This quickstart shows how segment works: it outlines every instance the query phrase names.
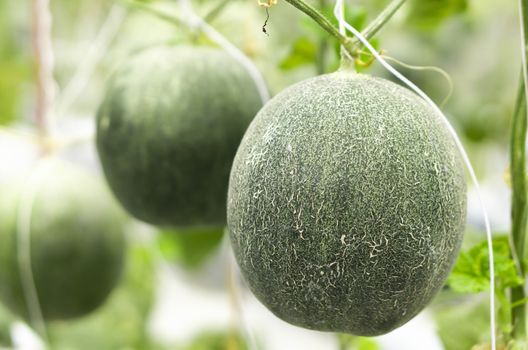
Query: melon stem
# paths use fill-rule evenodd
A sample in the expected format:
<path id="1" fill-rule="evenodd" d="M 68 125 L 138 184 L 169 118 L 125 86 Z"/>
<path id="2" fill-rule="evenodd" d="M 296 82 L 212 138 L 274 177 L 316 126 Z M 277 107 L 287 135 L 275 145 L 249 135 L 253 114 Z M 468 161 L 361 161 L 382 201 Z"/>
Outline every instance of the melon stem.
<path id="1" fill-rule="evenodd" d="M 338 28 L 331 23 L 323 14 L 303 0 L 285 0 L 289 3 L 310 17 L 326 31 L 338 40 L 342 46 L 342 48 L 350 57 L 354 58 L 358 56 L 363 46 L 361 42 L 354 38 L 349 37 Z M 400 7 L 404 4 L 406 0 L 393 0 L 371 23 L 370 22 L 362 33 L 365 38 L 370 39 L 390 20 Z"/>
<path id="2" fill-rule="evenodd" d="M 381 28 L 386 25 L 386 24 L 400 8 L 404 4 L 406 0 L 394 0 L 388 4 L 382 12 L 371 22 L 367 26 L 362 32 L 363 36 L 367 39 L 369 39 L 375 36 Z M 362 46 L 358 39 L 353 39 L 356 45 Z"/>
<path id="3" fill-rule="evenodd" d="M 353 57 L 355 57 L 353 43 L 352 39 L 343 34 L 340 33 L 338 28 L 331 23 L 323 14 L 313 7 L 302 0 L 285 0 L 289 3 L 310 17 L 322 28 L 338 40 L 344 49 Z"/>

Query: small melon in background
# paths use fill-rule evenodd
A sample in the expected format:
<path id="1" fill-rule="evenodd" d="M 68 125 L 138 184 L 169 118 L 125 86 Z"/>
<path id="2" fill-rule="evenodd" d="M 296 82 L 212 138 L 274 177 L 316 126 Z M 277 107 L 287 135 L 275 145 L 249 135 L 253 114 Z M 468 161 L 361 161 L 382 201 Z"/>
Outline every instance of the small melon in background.
<path id="1" fill-rule="evenodd" d="M 124 231 L 124 215 L 100 179 L 77 168 L 57 160 L 42 160 L 30 174 L 3 183 L 0 187 L 0 300 L 12 311 L 29 321 L 30 316 L 25 296 L 32 287 L 23 288 L 22 281 L 28 279 L 27 265 L 21 265 L 28 260 L 18 254 L 30 254 L 32 278 L 43 318 L 48 321 L 70 319 L 85 315 L 102 304 L 119 280 L 122 269 L 125 248 Z M 29 221 L 19 218 L 26 215 L 22 211 L 30 214 L 27 249 L 19 245 L 24 243 L 24 227 Z M 33 201 L 29 200 L 33 193 Z"/>

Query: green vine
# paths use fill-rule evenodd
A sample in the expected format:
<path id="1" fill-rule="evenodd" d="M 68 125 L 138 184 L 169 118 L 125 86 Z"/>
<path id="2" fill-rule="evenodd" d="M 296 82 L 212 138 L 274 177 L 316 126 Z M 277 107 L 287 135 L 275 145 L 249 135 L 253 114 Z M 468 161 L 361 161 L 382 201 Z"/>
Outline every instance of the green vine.
<path id="1" fill-rule="evenodd" d="M 405 2 L 407 0 L 393 0 L 362 32 L 363 36 L 367 39 L 371 38 L 379 31 L 398 10 Z M 357 45 L 360 45 L 359 41 Z"/>
<path id="2" fill-rule="evenodd" d="M 528 60 L 528 55 L 526 49 L 528 34 L 528 0 L 520 0 L 521 29 L 524 42 L 522 56 L 523 65 L 522 70 L 522 77 L 513 117 L 511 133 L 510 156 L 511 177 L 512 185 L 512 209 L 511 213 L 512 217 L 511 238 L 513 245 L 512 250 L 512 254 L 516 260 L 519 273 L 524 279 L 525 275 L 525 265 L 524 267 L 527 221 L 527 195 L 526 172 L 526 137 L 527 119 L 526 88 L 525 84 L 527 80 L 528 68 L 526 65 Z M 526 304 L 520 301 L 526 300 L 526 293 L 523 285 L 511 289 L 511 293 L 512 311 L 512 322 L 514 339 L 519 342 L 525 342 L 526 334 Z"/>
<path id="3" fill-rule="evenodd" d="M 333 25 L 323 14 L 313 7 L 302 0 L 285 0 L 289 3 L 310 17 L 316 22 L 325 30 L 330 34 L 335 37 L 350 55 L 354 56 L 355 49 L 351 38 L 341 34 L 336 26 Z"/>
<path id="4" fill-rule="evenodd" d="M 316 9 L 308 4 L 303 0 L 285 0 L 289 3 L 312 18 L 316 22 L 325 30 L 339 41 L 346 52 L 352 57 L 358 57 L 363 45 L 355 38 L 351 38 L 340 33 L 339 29 L 335 26 L 321 13 Z M 362 33 L 367 39 L 372 38 L 389 20 L 405 2 L 407 0 L 393 0 L 366 28 Z"/>
<path id="5" fill-rule="evenodd" d="M 526 212 L 527 208 L 526 187 L 526 165 L 525 160 L 526 156 L 525 147 L 526 138 L 527 116 L 524 82 L 522 78 L 512 123 L 511 135 L 510 154 L 511 179 L 512 183 L 512 221 L 511 234 L 513 246 L 513 250 L 512 254 L 516 261 L 519 274 L 524 278 L 525 270 L 522 262 L 525 254 L 524 250 L 526 235 Z M 512 289 L 511 294 L 511 301 L 514 306 L 512 312 L 512 322 L 515 338 L 525 337 L 525 319 L 526 307 L 524 303 L 518 303 L 526 298 L 523 286 L 519 286 Z"/>

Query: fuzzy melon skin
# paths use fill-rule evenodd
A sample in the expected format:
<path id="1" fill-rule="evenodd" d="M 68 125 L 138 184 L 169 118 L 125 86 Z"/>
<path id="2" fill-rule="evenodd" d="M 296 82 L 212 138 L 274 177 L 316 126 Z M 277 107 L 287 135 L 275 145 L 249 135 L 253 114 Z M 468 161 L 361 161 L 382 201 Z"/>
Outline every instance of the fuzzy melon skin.
<path id="1" fill-rule="evenodd" d="M 35 198 L 31 215 L 30 238 L 31 264 L 34 281 L 44 320 L 64 320 L 82 316 L 92 311 L 103 303 L 118 282 L 122 271 L 125 247 L 124 236 L 124 216 L 107 189 L 99 179 L 72 166 L 52 160 L 38 166 L 48 167 L 41 178 Z M 0 299 L 11 311 L 28 320 L 29 316 L 21 280 L 18 258 L 17 217 L 19 203 L 28 186 L 29 174 L 0 186 Z"/>
<path id="2" fill-rule="evenodd" d="M 289 323 L 311 329 L 369 336 L 384 334 L 404 324 L 422 310 L 442 286 L 455 260 L 462 240 L 466 214 L 466 184 L 463 164 L 450 135 L 437 115 L 417 96 L 408 90 L 386 80 L 341 71 L 303 81 L 283 91 L 264 106 L 246 132 L 233 163 L 228 196 L 228 225 L 232 246 L 243 276 L 258 299 L 276 315 Z"/>
<path id="3" fill-rule="evenodd" d="M 254 83 L 243 67 L 226 53 L 217 49 L 193 47 L 163 48 L 149 49 L 136 56 L 122 66 L 113 76 L 104 101 L 99 110 L 97 120 L 97 147 L 106 177 L 115 195 L 130 214 L 144 221 L 157 225 L 183 228 L 200 226 L 223 227 L 226 221 L 226 196 L 230 170 L 236 150 L 247 127 L 261 106 L 260 98 Z"/>

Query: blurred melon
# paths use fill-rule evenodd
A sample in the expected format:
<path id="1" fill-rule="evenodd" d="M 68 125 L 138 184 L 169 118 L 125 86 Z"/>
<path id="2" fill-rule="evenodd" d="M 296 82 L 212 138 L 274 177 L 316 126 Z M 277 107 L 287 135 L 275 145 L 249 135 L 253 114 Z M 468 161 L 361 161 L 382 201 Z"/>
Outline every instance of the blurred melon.
<path id="1" fill-rule="evenodd" d="M 0 187 L 0 300 L 12 311 L 27 320 L 37 318 L 39 307 L 45 320 L 69 319 L 85 315 L 101 305 L 117 283 L 121 273 L 124 255 L 123 215 L 102 183 L 98 178 L 72 166 L 57 160 L 43 160 L 35 167 L 34 172 L 3 183 Z M 33 283 L 38 300 L 32 297 L 25 298 L 33 291 Z M 34 305 L 37 300 L 39 306 L 28 308 L 28 300 Z"/>

